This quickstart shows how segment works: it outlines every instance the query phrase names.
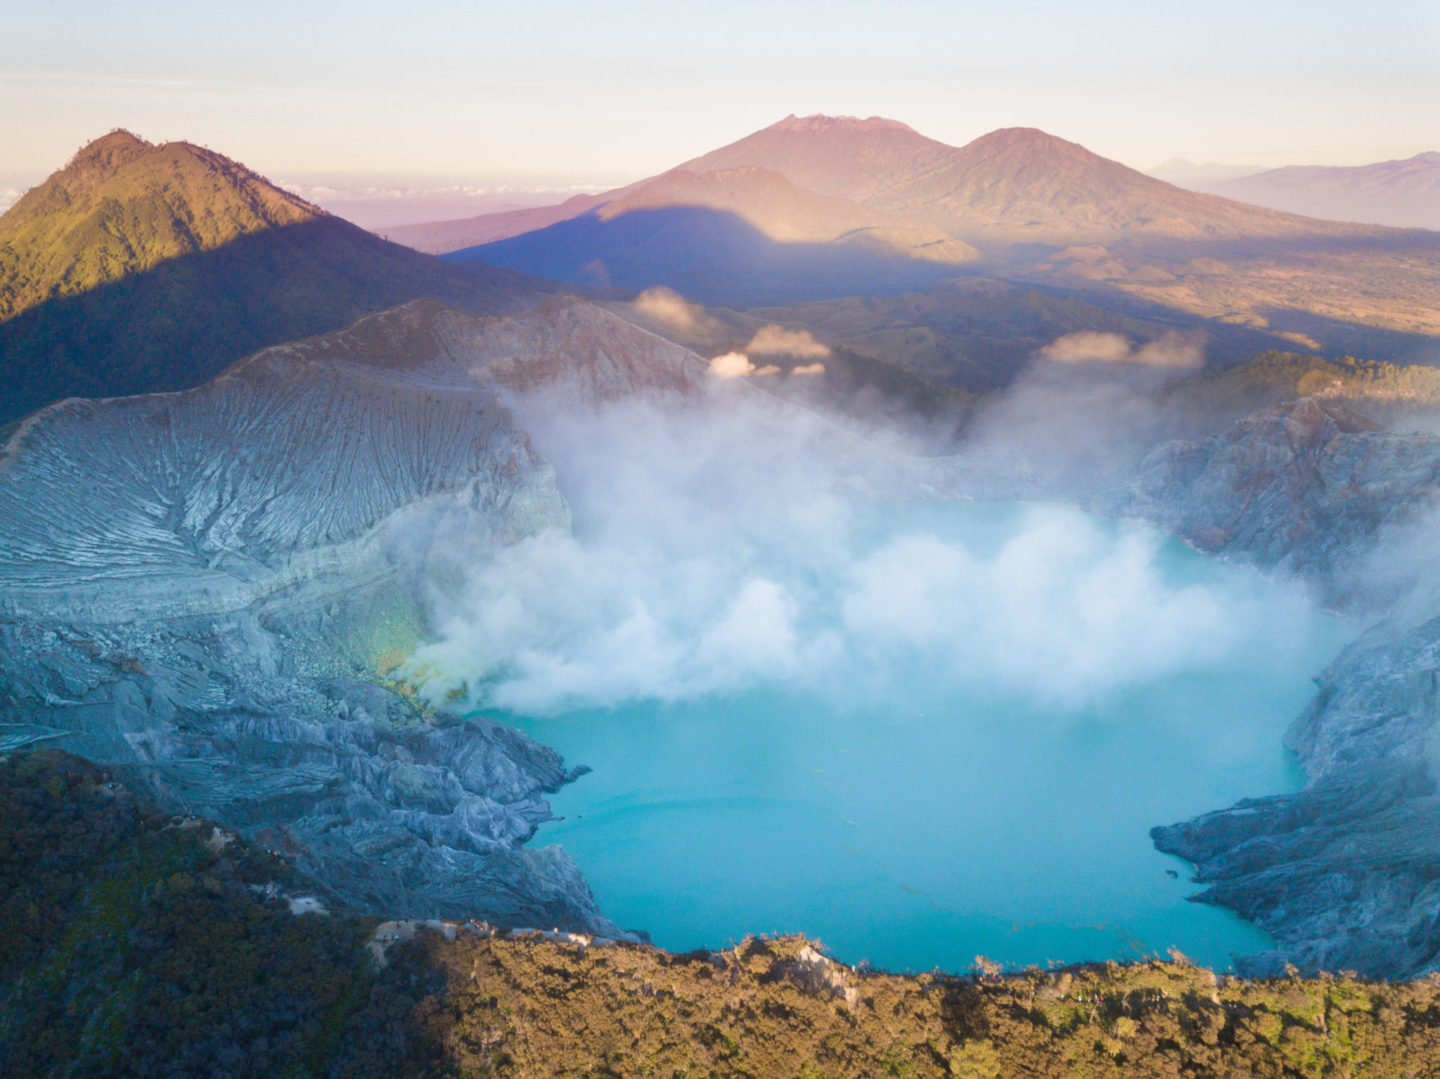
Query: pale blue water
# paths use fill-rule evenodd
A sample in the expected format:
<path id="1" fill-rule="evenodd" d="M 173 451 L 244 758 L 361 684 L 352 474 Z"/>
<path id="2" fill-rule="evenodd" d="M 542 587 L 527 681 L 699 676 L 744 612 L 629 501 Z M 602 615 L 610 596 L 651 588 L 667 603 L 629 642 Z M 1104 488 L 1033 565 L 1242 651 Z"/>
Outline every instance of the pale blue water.
<path id="1" fill-rule="evenodd" d="M 1233 956 L 1268 946 L 1264 933 L 1222 910 L 1185 900 L 1194 891 L 1187 864 L 1154 851 L 1147 830 L 1249 797 L 1295 789 L 1303 778 L 1281 747 L 1282 732 L 1313 692 L 1311 680 L 1349 636 L 1343 622 L 1296 604 L 1294 594 L 1250 571 L 1217 563 L 1166 539 L 1155 560 L 1167 586 L 1198 585 L 1290 613 L 1214 661 L 1137 680 L 1081 701 L 1055 701 L 1017 685 L 933 677 L 933 658 L 887 652 L 876 670 L 853 670 L 856 686 L 883 683 L 884 693 L 851 691 L 843 679 L 716 694 L 672 704 L 648 701 L 542 719 L 500 716 L 592 770 L 550 799 L 561 821 L 544 826 L 534 843 L 560 842 L 579 864 L 605 913 L 623 926 L 647 930 L 659 946 L 674 950 L 723 946 L 750 933 L 801 932 L 820 939 L 839 959 L 892 969 L 965 970 L 978 954 L 1010 965 L 1130 958 L 1178 949 L 1200 962 L 1224 968 Z M 887 508 L 874 525 L 874 543 L 919 530 L 988 558 L 1023 528 L 1028 510 L 1020 505 L 938 504 Z M 1103 530 L 1133 528 L 1073 515 Z"/>

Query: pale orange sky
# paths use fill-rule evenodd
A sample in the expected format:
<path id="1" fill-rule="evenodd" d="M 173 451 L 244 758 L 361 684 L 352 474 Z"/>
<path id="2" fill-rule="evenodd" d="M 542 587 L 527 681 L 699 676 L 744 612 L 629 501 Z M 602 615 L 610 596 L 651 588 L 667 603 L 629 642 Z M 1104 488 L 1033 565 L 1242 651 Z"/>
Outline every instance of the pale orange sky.
<path id="1" fill-rule="evenodd" d="M 889 116 L 954 145 L 1004 125 L 1037 126 L 1142 169 L 1179 154 L 1196 161 L 1273 166 L 1294 163 L 1357 164 L 1440 148 L 1440 7 L 1431 0 L 1378 0 L 1364 9 L 1330 0 L 1249 3 L 1019 0 L 1002 5 L 900 0 L 879 4 L 742 0 L 698 9 L 672 3 L 603 4 L 540 0 L 524 5 L 418 0 L 401 8 L 364 0 L 302 4 L 257 0 L 240 7 L 190 1 L 9 0 L 0 11 L 0 182 L 38 181 L 90 138 L 122 125 L 152 140 L 184 138 L 209 145 L 268 174 L 421 173 L 527 184 L 616 182 L 650 174 L 758 129 L 791 112 Z"/>

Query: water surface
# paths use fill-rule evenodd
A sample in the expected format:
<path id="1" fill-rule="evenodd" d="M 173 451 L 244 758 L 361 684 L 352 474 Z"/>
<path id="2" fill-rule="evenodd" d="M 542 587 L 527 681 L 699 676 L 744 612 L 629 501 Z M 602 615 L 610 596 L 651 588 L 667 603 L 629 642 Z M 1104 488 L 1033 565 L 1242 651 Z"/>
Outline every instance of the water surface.
<path id="1" fill-rule="evenodd" d="M 722 946 L 749 933 L 800 932 L 819 938 L 839 959 L 895 969 L 966 969 L 978 954 L 1012 965 L 1160 955 L 1173 947 L 1213 967 L 1270 944 L 1264 933 L 1227 912 L 1191 901 L 1190 866 L 1154 851 L 1147 830 L 1250 797 L 1296 789 L 1303 778 L 1280 744 L 1284 728 L 1310 698 L 1312 679 L 1346 639 L 1346 625 L 1297 603 L 1294 591 L 1248 570 L 1201 557 L 1174 540 L 1153 538 L 1152 567 L 1175 596 L 1197 589 L 1238 606 L 1236 618 L 1283 607 L 1287 616 L 1216 651 L 1211 640 L 1181 641 L 1198 659 L 1121 679 L 1112 689 L 1055 695 L 1044 684 L 954 674 L 934 648 L 877 648 L 818 681 L 797 679 L 670 702 L 643 700 L 544 718 L 500 716 L 592 771 L 551 798 L 560 821 L 544 826 L 534 843 L 560 842 L 583 870 L 603 911 L 620 925 L 647 930 L 659 946 L 674 950 Z M 976 559 L 992 558 L 1031 526 L 1036 513 L 1065 516 L 1120 540 L 1136 529 L 1062 509 L 971 503 L 940 503 L 878 510 L 864 531 L 874 549 L 912 533 L 960 546 Z"/>

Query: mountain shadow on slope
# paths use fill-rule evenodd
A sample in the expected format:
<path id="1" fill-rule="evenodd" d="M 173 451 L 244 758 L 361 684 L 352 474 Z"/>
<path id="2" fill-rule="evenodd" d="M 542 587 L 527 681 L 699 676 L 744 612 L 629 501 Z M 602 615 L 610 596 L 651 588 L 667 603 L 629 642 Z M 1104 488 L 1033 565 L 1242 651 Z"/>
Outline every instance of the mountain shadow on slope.
<path id="1" fill-rule="evenodd" d="M 958 275 L 954 265 L 889 254 L 855 242 L 779 243 L 732 212 L 680 205 L 672 208 L 634 210 L 605 221 L 597 210 L 528 234 L 455 252 L 443 257 L 458 264 L 480 259 L 490 264 L 588 287 L 640 290 L 658 285 L 667 286 L 698 302 L 735 307 L 791 303 L 856 295 L 885 296 L 921 289 Z"/>
<path id="2" fill-rule="evenodd" d="M 237 359 L 268 346 L 342 328 L 364 315 L 423 297 L 460 309 L 480 313 L 514 310 L 550 289 L 511 272 L 478 265 L 456 266 L 382 240 L 336 217 L 320 216 L 294 224 L 241 235 L 222 246 L 162 261 L 150 268 L 75 294 L 45 301 L 0 324 L 0 423 L 13 420 L 65 396 L 104 397 L 186 389 L 203 383 Z"/>

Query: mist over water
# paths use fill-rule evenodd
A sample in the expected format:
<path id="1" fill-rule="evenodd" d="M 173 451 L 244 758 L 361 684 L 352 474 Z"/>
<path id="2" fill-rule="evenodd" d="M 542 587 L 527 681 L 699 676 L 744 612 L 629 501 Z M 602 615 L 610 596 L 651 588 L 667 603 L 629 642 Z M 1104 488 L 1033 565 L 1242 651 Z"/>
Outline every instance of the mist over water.
<path id="1" fill-rule="evenodd" d="M 605 914 L 673 949 L 721 945 L 748 932 L 803 931 L 821 937 L 843 959 L 918 969 L 966 967 L 977 953 L 1011 963 L 1132 956 L 1174 947 L 1210 964 L 1266 946 L 1264 935 L 1222 911 L 1187 903 L 1186 867 L 1153 851 L 1147 829 L 1233 802 L 1296 787 L 1300 779 L 1280 748 L 1282 732 L 1313 691 L 1311 681 L 1348 635 L 1342 623 L 1317 613 L 1299 586 L 1205 559 L 1148 527 L 1098 519 L 1059 505 L 878 501 L 835 447 L 848 444 L 823 422 L 778 424 L 751 407 L 659 410 L 633 404 L 538 425 L 539 449 L 556 464 L 576 519 L 573 535 L 548 531 L 470 567 L 461 590 L 438 600 L 444 633 L 411 663 L 436 699 L 459 695 L 594 770 L 552 799 L 564 822 L 546 827 L 535 842 L 560 841 L 585 873 Z"/>

